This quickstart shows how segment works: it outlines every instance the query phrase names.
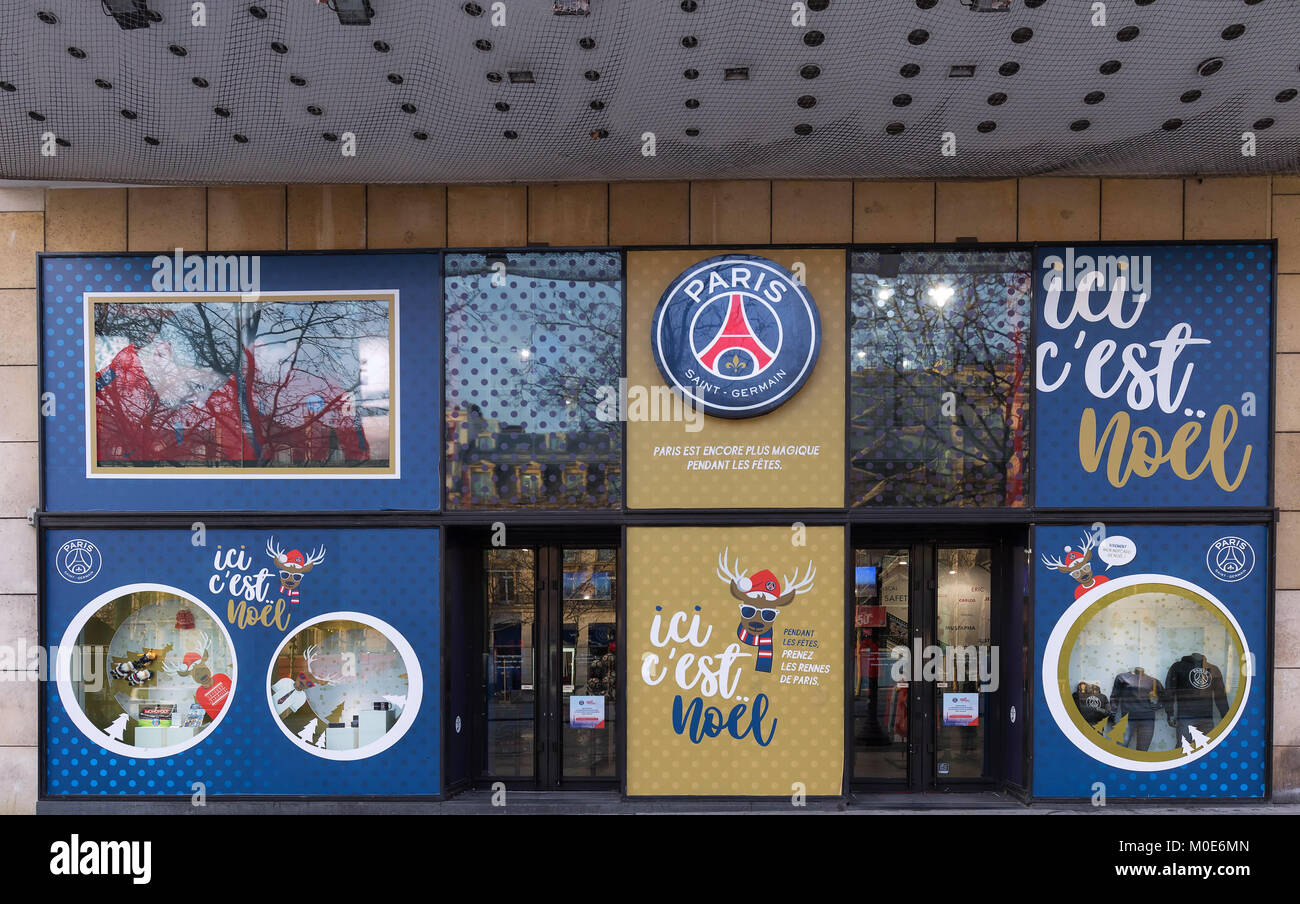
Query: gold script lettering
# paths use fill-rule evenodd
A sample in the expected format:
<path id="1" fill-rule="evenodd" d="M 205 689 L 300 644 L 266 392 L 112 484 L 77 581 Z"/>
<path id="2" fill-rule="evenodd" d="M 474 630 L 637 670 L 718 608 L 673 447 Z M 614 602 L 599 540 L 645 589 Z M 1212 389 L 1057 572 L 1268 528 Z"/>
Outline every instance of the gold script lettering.
<path id="1" fill-rule="evenodd" d="M 1228 476 L 1227 452 L 1238 428 L 1238 415 L 1232 405 L 1224 404 L 1216 412 L 1208 432 L 1209 444 L 1204 456 L 1194 469 L 1189 469 L 1189 451 L 1202 432 L 1199 423 L 1188 422 L 1178 427 L 1166 452 L 1160 433 L 1150 426 L 1141 426 L 1131 431 L 1131 419 L 1127 412 L 1116 412 L 1098 438 L 1095 409 L 1083 409 L 1079 430 L 1079 454 L 1081 466 L 1089 473 L 1097 472 L 1105 453 L 1107 480 L 1116 488 L 1123 487 L 1131 476 L 1148 477 L 1154 475 L 1162 464 L 1168 463 L 1175 474 L 1183 480 L 1195 480 L 1209 467 L 1216 483 L 1226 492 L 1234 492 L 1244 480 L 1253 449 L 1248 443 L 1244 448 L 1241 463 L 1233 479 Z"/>
<path id="2" fill-rule="evenodd" d="M 227 620 L 242 630 L 253 625 L 273 626 L 283 632 L 289 625 L 290 617 L 286 611 L 284 598 L 278 598 L 274 603 L 267 603 L 259 610 L 248 606 L 245 601 L 228 600 Z"/>

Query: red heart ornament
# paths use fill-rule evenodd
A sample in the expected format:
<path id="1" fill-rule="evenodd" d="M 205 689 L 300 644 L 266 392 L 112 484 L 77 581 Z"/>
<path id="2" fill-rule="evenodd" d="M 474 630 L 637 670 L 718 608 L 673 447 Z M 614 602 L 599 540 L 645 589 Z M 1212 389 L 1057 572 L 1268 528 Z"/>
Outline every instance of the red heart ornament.
<path id="1" fill-rule="evenodd" d="M 219 673 L 212 676 L 210 684 L 205 687 L 199 687 L 195 694 L 195 699 L 204 709 L 211 719 L 215 720 L 221 711 L 229 696 L 232 686 L 231 678 L 223 673 Z"/>

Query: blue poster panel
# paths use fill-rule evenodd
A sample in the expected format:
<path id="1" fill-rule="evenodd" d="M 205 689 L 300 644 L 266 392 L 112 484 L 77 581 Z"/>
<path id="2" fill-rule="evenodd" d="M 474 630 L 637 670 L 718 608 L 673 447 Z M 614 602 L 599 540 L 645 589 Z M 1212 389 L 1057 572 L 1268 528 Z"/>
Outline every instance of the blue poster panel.
<path id="1" fill-rule="evenodd" d="M 191 796 L 201 788 L 204 795 L 431 796 L 441 790 L 439 539 L 434 529 L 200 529 L 47 530 L 44 535 L 45 581 L 43 624 L 50 680 L 45 683 L 44 791 L 48 796 L 113 795 Z M 379 563 L 392 563 L 379 585 L 373 577 Z"/>
<path id="2" fill-rule="evenodd" d="M 313 510 L 435 509 L 439 506 L 440 336 L 439 255 L 422 253 L 184 254 L 41 257 L 41 365 L 44 507 L 48 511 Z"/>
<path id="3" fill-rule="evenodd" d="M 1034 621 L 1037 686 L 1034 713 L 1033 796 L 1053 798 L 1261 798 L 1267 791 L 1267 527 L 1260 525 L 1097 525 L 1038 527 L 1035 532 Z"/>
<path id="4" fill-rule="evenodd" d="M 1271 371 L 1272 247 L 1264 244 L 1050 246 L 1039 248 L 1035 264 L 1037 368 L 1034 457 L 1036 502 L 1039 507 L 1099 508 L 1236 507 L 1269 505 L 1269 436 Z"/>

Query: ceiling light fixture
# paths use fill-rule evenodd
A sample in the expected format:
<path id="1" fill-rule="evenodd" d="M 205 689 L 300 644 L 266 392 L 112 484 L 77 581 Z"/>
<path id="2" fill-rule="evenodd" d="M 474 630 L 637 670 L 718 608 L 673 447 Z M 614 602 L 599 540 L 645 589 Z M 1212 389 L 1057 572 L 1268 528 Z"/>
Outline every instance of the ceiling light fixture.
<path id="1" fill-rule="evenodd" d="M 1224 60 L 1221 58 L 1209 58 L 1198 64 L 1197 69 L 1198 74 L 1204 77 L 1210 76 L 1218 72 L 1224 66 Z"/>
<path id="2" fill-rule="evenodd" d="M 508 78 L 511 84 L 534 84 L 535 80 L 533 72 L 529 70 L 508 71 Z"/>
<path id="3" fill-rule="evenodd" d="M 976 70 L 976 66 L 972 64 L 951 65 L 949 73 L 949 78 L 971 78 L 975 76 Z"/>
<path id="4" fill-rule="evenodd" d="M 375 14 L 369 0 L 333 0 L 331 7 L 336 13 L 341 25 L 352 25 L 369 26 Z"/>
<path id="5" fill-rule="evenodd" d="M 749 71 L 748 67 L 732 67 L 724 69 L 724 81 L 749 80 Z"/>
<path id="6" fill-rule="evenodd" d="M 554 0 L 553 5 L 553 14 L 558 16 L 561 15 L 578 15 L 585 16 L 590 14 L 590 0 Z"/>
<path id="7" fill-rule="evenodd" d="M 1011 0 L 963 0 L 963 4 L 973 11 L 980 12 L 1010 12 Z"/>
<path id="8" fill-rule="evenodd" d="M 150 20 L 149 11 L 146 0 L 101 0 L 101 4 L 105 14 L 113 17 L 121 30 L 129 30 L 149 27 Z"/>

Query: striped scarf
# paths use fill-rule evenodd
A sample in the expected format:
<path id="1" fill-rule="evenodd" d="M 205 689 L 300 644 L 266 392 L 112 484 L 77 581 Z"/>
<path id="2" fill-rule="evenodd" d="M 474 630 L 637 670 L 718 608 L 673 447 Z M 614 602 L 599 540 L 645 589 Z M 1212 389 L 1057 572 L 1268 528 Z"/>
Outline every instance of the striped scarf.
<path id="1" fill-rule="evenodd" d="M 295 604 L 299 602 L 299 590 L 297 586 L 288 589 L 283 583 L 280 588 L 285 592 L 290 603 Z"/>
<path id="2" fill-rule="evenodd" d="M 773 629 L 769 628 L 764 634 L 760 635 L 749 632 L 742 623 L 738 628 L 738 637 L 743 644 L 757 647 L 755 668 L 757 672 L 770 673 L 772 664 L 772 643 Z"/>

